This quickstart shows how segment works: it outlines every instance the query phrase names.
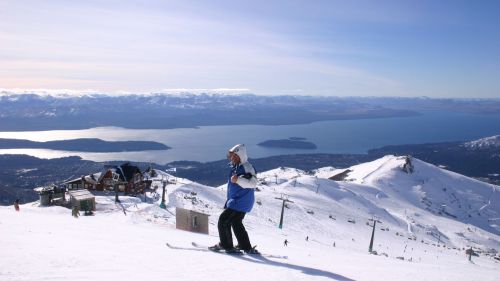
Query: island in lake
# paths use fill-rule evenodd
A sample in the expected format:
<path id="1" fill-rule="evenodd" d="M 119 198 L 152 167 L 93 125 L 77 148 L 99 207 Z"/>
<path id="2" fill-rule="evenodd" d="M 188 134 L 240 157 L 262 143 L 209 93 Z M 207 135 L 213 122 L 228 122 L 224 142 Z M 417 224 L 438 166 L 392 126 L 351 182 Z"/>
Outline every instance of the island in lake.
<path id="1" fill-rule="evenodd" d="M 312 150 L 317 149 L 317 146 L 313 143 L 305 140 L 305 138 L 293 137 L 287 139 L 273 140 L 267 140 L 258 144 L 259 146 L 277 148 L 298 149 L 305 149 Z"/>
<path id="2" fill-rule="evenodd" d="M 89 152 L 122 152 L 133 151 L 156 150 L 167 150 L 171 148 L 161 143 L 149 141 L 106 141 L 94 138 L 82 138 L 80 139 L 64 140 L 56 141 L 38 142 L 26 140 L 12 139 L 0 139 L 0 149 L 46 149 L 70 151 Z"/>

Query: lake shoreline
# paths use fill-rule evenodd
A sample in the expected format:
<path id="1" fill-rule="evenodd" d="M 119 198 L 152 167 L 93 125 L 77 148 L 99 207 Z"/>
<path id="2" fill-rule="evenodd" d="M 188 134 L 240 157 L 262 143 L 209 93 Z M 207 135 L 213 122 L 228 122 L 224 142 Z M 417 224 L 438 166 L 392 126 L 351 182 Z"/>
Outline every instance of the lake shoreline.
<path id="1" fill-rule="evenodd" d="M 42 158 L 56 158 L 76 155 L 90 161 L 129 161 L 150 162 L 162 164 L 182 160 L 208 162 L 224 158 L 228 149 L 238 143 L 245 143 L 250 157 L 254 158 L 301 153 L 308 153 L 312 150 L 301 150 L 289 148 L 264 147 L 257 145 L 266 140 L 278 140 L 292 137 L 301 137 L 316 145 L 315 153 L 348 154 L 363 154 L 374 148 L 392 145 L 462 141 L 468 141 L 500 134 L 500 116 L 491 116 L 444 112 L 427 112 L 423 115 L 412 117 L 354 120 L 323 121 L 300 125 L 282 125 L 278 126 L 260 125 L 202 126 L 197 128 L 171 129 L 142 129 L 134 130 L 115 127 L 101 127 L 85 130 L 66 130 L 30 132 L 0 132 L 0 138 L 23 139 L 34 141 L 48 141 L 87 138 L 96 138 L 106 141 L 150 141 L 168 145 L 173 149 L 150 151 L 135 151 L 104 153 L 59 151 L 44 149 L 0 149 L 0 154 L 24 154 Z"/>
<path id="2" fill-rule="evenodd" d="M 83 138 L 67 140 L 53 141 L 40 142 L 21 139 L 8 139 L 0 138 L 0 149 L 48 149 L 58 151 L 85 152 L 96 152 L 100 153 L 117 152 L 142 151 L 161 150 L 167 150 L 172 148 L 161 143 L 149 141 L 105 141 L 101 139 L 93 138 Z"/>

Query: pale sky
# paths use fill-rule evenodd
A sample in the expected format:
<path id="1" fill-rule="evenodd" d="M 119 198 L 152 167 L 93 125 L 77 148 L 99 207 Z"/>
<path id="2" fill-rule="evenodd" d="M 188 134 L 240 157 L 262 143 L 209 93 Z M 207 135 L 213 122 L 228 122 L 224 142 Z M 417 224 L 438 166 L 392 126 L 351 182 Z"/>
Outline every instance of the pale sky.
<path id="1" fill-rule="evenodd" d="M 277 0 L 273 1 L 233 1 L 225 0 L 189 1 L 69 0 L 0 0 L 0 89 L 50 89 L 93 90 L 108 92 L 147 92 L 177 89 L 205 91 L 228 91 L 272 95 L 291 94 L 345 96 L 415 96 L 472 98 L 477 97 L 500 97 L 500 1 L 477 0 L 466 1 L 452 0 L 338 1 L 334 0 L 318 1 Z"/>

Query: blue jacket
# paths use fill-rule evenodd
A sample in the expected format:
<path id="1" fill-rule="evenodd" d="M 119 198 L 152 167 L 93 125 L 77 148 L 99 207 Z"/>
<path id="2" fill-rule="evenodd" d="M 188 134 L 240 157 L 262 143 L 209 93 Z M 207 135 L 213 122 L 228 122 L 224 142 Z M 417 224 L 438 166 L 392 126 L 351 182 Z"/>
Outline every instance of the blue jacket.
<path id="1" fill-rule="evenodd" d="M 257 184 L 256 173 L 254 167 L 248 162 L 248 158 L 245 144 L 237 144 L 228 151 L 238 155 L 240 159 L 240 163 L 236 165 L 232 165 L 228 178 L 227 195 L 227 200 L 224 207 L 237 211 L 244 212 L 250 212 L 253 207 L 254 201 L 254 190 Z M 231 178 L 233 175 L 237 175 L 238 179 L 235 183 L 231 182 Z"/>
<path id="2" fill-rule="evenodd" d="M 227 201 L 223 208 L 228 208 L 237 211 L 247 213 L 251 211 L 255 200 L 255 188 L 257 184 L 257 180 L 254 167 L 247 160 L 246 149 L 244 145 L 237 145 L 231 149 L 240 156 L 241 162 L 240 164 L 232 166 L 228 176 L 227 187 Z M 234 175 L 238 175 L 238 180 L 235 184 L 231 182 L 231 177 Z"/>
<path id="3" fill-rule="evenodd" d="M 250 163 L 246 162 L 246 163 L 234 166 L 231 167 L 230 172 L 228 176 L 227 195 L 227 199 L 225 207 L 230 209 L 242 212 L 250 212 L 253 207 L 255 198 L 254 197 L 255 187 L 257 182 L 256 180 L 255 171 L 253 167 Z M 236 183 L 231 183 L 231 177 L 236 174 L 239 177 Z"/>

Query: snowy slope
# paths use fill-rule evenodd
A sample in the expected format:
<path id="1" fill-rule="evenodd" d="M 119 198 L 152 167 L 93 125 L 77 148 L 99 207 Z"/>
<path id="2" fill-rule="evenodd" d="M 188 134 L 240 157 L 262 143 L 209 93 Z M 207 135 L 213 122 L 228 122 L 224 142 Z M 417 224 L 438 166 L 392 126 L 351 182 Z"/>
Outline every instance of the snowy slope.
<path id="1" fill-rule="evenodd" d="M 325 178 L 334 168 L 321 169 L 312 174 L 293 168 L 280 168 L 259 174 L 259 183 L 255 207 L 244 220 L 252 242 L 263 252 L 289 256 L 287 260 L 244 256 L 238 257 L 204 252 L 175 250 L 165 247 L 165 242 L 188 247 L 192 241 L 207 245 L 215 244 L 218 240 L 216 225 L 226 194 L 225 186 L 213 188 L 183 179 L 179 179 L 160 171 L 154 179 L 154 185 L 161 186 L 160 180 L 168 177 L 166 210 L 159 208 L 160 197 L 156 194 L 147 194 L 146 198 L 121 197 L 122 205 L 115 204 L 113 194 L 97 193 L 98 209 L 93 217 L 72 218 L 68 209 L 57 207 L 39 207 L 36 203 L 21 205 L 21 212 L 15 212 L 12 206 L 0 208 L 0 247 L 3 253 L 0 257 L 0 280 L 145 280 L 326 280 L 498 280 L 500 276 L 499 262 L 483 253 L 471 263 L 466 259 L 463 248 L 471 246 L 478 250 L 493 252 L 500 247 L 500 241 L 494 219 L 499 217 L 498 187 L 482 183 L 441 169 L 416 159 L 412 159 L 413 173 L 402 172 L 401 165 L 406 162 L 403 158 L 387 156 L 372 162 L 350 167 L 351 172 L 345 181 L 337 182 Z M 195 234 L 175 229 L 175 206 L 201 211 L 210 215 L 210 235 Z M 367 224 L 371 218 L 378 219 L 375 235 L 374 249 L 379 255 L 367 254 L 372 227 Z M 277 199 L 283 197 L 292 200 L 285 209 L 283 228 L 278 228 L 282 201 Z M 282 245 L 285 239 L 290 242 L 287 248 Z M 435 208 L 445 204 L 444 210 Z"/>
<path id="2" fill-rule="evenodd" d="M 345 181 L 362 184 L 381 193 L 376 194 L 377 204 L 389 208 L 396 213 L 398 209 L 406 208 L 420 212 L 424 211 L 435 215 L 439 218 L 447 218 L 460 221 L 499 235 L 500 228 L 496 221 L 500 216 L 500 198 L 499 187 L 472 179 L 437 167 L 416 159 L 412 159 L 413 173 L 408 173 L 402 170 L 405 163 L 405 157 L 386 156 L 375 161 L 354 166 L 349 168 L 351 171 Z M 368 189 L 361 190 L 360 194 L 370 198 L 370 194 L 362 193 Z"/>

